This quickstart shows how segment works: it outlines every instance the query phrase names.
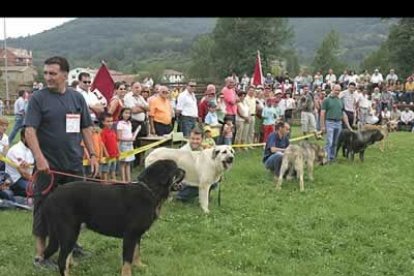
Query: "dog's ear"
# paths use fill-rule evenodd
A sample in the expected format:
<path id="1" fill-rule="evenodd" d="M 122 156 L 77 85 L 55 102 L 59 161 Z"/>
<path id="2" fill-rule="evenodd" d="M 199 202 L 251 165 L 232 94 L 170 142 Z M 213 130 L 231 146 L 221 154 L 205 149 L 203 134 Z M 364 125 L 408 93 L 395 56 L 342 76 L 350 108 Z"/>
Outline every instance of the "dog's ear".
<path id="1" fill-rule="evenodd" d="M 216 148 L 214 148 L 212 154 L 212 159 L 215 159 L 220 152 L 220 150 Z"/>

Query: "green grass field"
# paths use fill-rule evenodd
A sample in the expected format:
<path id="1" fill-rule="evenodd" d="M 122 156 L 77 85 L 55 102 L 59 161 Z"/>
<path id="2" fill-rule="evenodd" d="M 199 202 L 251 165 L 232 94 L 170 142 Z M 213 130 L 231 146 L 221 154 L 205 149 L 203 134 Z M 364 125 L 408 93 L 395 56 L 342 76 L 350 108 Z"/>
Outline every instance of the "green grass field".
<path id="1" fill-rule="evenodd" d="M 262 148 L 246 152 L 238 151 L 233 169 L 227 174 L 221 186 L 223 203 L 218 207 L 216 191 L 212 193 L 209 215 L 204 215 L 197 201 L 185 204 L 174 201 L 165 203 L 160 218 L 143 238 L 142 247 L 142 257 L 148 268 L 144 270 L 135 269 L 133 275 L 162 276 L 272 275 L 291 276 L 314 275 L 388 275 L 414 275 L 414 237 L 411 233 L 414 226 L 413 152 L 414 148 L 413 133 L 391 133 L 388 148 L 383 154 L 377 144 L 367 150 L 364 165 L 357 158 L 353 165 L 342 157 L 333 165 L 315 168 L 315 182 L 311 183 L 305 176 L 306 190 L 300 194 L 298 181 L 289 182 L 285 181 L 281 191 L 276 191 L 270 173 L 266 171 L 261 161 Z M 34 245 L 31 233 L 32 213 L 22 211 L 0 211 L 0 276 L 57 275 L 58 273 L 38 271 L 32 267 Z M 81 233 L 80 244 L 94 255 L 82 260 L 71 271 L 71 275 L 82 276 L 120 275 L 121 255 L 121 240 L 105 237 L 86 230 Z"/>

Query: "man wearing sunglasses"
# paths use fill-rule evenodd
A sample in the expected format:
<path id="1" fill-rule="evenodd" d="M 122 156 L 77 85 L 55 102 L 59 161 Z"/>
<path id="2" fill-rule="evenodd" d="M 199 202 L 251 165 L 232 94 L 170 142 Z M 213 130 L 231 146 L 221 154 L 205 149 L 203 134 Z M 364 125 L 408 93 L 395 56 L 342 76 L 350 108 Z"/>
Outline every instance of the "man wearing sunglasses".
<path id="1" fill-rule="evenodd" d="M 195 94 L 196 82 L 189 82 L 186 90 L 181 93 L 178 97 L 176 111 L 178 118 L 180 118 L 181 129 L 185 138 L 189 138 L 191 130 L 196 126 L 196 122 L 198 118 L 198 109 L 197 100 Z"/>
<path id="2" fill-rule="evenodd" d="M 95 94 L 90 91 L 91 81 L 90 74 L 85 72 L 83 72 L 79 74 L 78 78 L 79 82 L 77 90 L 82 94 L 89 108 L 89 113 L 91 117 L 92 121 L 97 121 L 97 116 L 104 111 L 104 106 L 100 101 Z"/>

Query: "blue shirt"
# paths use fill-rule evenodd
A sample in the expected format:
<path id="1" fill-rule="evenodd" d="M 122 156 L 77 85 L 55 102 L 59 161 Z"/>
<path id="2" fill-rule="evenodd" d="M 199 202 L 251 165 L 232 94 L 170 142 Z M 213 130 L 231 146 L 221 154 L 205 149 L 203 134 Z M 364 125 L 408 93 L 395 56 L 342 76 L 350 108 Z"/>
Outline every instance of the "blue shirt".
<path id="1" fill-rule="evenodd" d="M 215 113 L 208 112 L 208 113 L 205 118 L 205 123 L 209 125 L 217 125 L 219 123 L 218 120 L 217 114 Z"/>
<path id="2" fill-rule="evenodd" d="M 277 117 L 276 110 L 276 109 L 272 107 L 268 107 L 266 105 L 263 109 L 262 113 L 262 117 L 266 117 L 263 121 L 263 125 L 274 125 L 276 121 L 276 115 Z"/>
<path id="3" fill-rule="evenodd" d="M 271 152 L 271 147 L 275 147 L 279 148 L 284 149 L 288 147 L 290 143 L 289 140 L 289 136 L 291 135 L 282 136 L 284 137 L 279 137 L 279 134 L 276 132 L 274 132 L 270 134 L 266 143 L 263 160 L 263 164 L 272 154 L 275 154 Z"/>

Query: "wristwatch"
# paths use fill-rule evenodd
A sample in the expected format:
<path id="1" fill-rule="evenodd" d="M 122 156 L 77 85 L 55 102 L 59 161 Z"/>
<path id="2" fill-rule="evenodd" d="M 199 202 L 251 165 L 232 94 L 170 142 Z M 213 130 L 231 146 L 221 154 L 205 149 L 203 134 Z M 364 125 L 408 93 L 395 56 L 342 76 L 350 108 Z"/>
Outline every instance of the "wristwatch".
<path id="1" fill-rule="evenodd" d="M 94 155 L 96 158 L 96 154 L 94 153 L 90 153 L 90 157 L 91 159 Z"/>

